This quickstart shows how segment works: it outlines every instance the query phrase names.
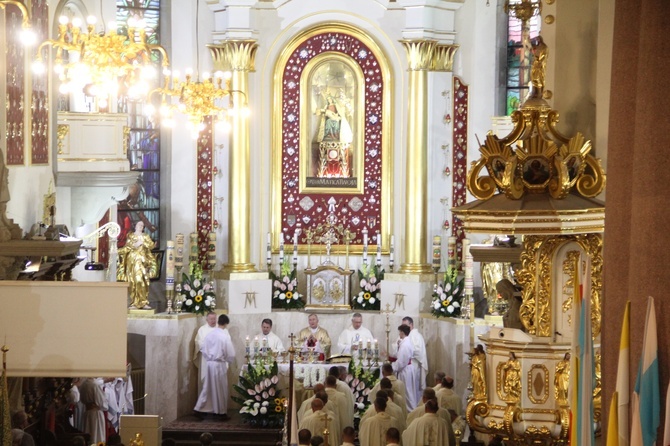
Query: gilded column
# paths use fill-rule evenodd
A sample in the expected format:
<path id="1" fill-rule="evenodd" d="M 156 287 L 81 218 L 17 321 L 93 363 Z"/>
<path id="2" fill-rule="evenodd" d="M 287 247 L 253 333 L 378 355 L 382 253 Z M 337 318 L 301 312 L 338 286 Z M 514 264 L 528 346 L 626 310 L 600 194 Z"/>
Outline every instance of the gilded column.
<path id="1" fill-rule="evenodd" d="M 232 118 L 232 126 L 230 140 L 229 184 L 229 217 L 228 262 L 224 266 L 224 272 L 247 272 L 256 271 L 255 266 L 251 261 L 250 252 L 250 220 L 251 210 L 250 193 L 250 136 L 249 121 L 246 117 L 236 113 Z M 230 40 L 216 45 L 208 45 L 213 57 L 215 70 L 232 71 L 231 88 L 237 92 L 232 93 L 232 100 L 237 105 L 246 105 L 248 101 L 248 73 L 255 71 L 255 56 L 257 48 L 256 40 Z"/>
<path id="2" fill-rule="evenodd" d="M 407 52 L 409 69 L 408 135 L 407 144 L 406 175 L 407 179 L 406 191 L 405 238 L 405 261 L 400 268 L 400 273 L 431 273 L 432 269 L 427 260 L 427 194 L 428 190 L 427 171 L 428 158 L 427 153 L 428 107 L 428 71 L 432 68 L 436 42 L 432 40 L 401 40 Z"/>

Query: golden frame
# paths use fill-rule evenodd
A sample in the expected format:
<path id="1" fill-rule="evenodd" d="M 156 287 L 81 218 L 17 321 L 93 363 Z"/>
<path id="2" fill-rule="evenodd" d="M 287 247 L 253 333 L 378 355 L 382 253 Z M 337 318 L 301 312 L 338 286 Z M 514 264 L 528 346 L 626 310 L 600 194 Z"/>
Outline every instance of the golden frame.
<path id="1" fill-rule="evenodd" d="M 389 60 L 376 42 L 362 30 L 347 24 L 330 22 L 315 25 L 292 38 L 284 47 L 275 64 L 273 72 L 273 89 L 272 110 L 281 110 L 285 86 L 282 82 L 283 78 L 283 71 L 292 55 L 300 45 L 315 36 L 326 33 L 340 33 L 354 37 L 364 44 L 380 63 L 378 67 L 384 86 L 382 97 L 381 120 L 384 124 L 381 130 L 381 183 L 379 187 L 382 199 L 380 203 L 380 236 L 382 243 L 382 253 L 388 254 L 390 245 L 391 223 L 391 207 L 393 192 L 392 178 L 393 164 L 393 151 L 391 110 L 393 110 L 392 95 L 393 85 Z M 272 251 L 277 252 L 279 248 L 279 239 L 278 234 L 282 232 L 282 214 L 283 184 L 282 121 L 284 117 L 281 112 L 272 113 L 271 170 L 272 174 L 271 187 L 271 211 Z M 300 174 L 298 180 L 299 193 L 338 194 L 348 195 L 365 193 L 363 186 L 365 182 L 364 173 L 355 172 L 358 167 L 363 170 L 364 151 L 360 149 L 362 159 L 357 164 L 354 160 L 354 173 L 359 179 L 357 186 L 354 190 L 341 187 L 319 187 L 317 191 L 312 192 L 303 181 L 303 159 L 300 160 Z M 301 120 L 299 149 L 302 154 L 307 136 L 303 134 L 306 129 Z M 344 244 L 332 245 L 331 254 L 344 255 L 347 249 Z M 349 244 L 349 254 L 360 254 L 363 250 L 362 244 Z M 338 52 L 324 52 L 324 58 L 339 56 L 346 58 Z M 301 243 L 297 246 L 300 253 L 305 254 L 308 249 L 306 244 Z M 360 131 L 360 141 L 353 144 L 364 144 L 364 133 Z M 359 113 L 362 126 L 366 117 L 364 113 Z M 319 253 L 319 246 L 312 246 L 312 253 Z M 302 114 L 305 106 L 301 104 L 300 109 Z M 302 97 L 302 89 L 308 87 L 300 85 Z"/>
<path id="2" fill-rule="evenodd" d="M 313 97 L 314 82 L 313 77 L 323 67 L 332 62 L 339 63 L 345 66 L 354 74 L 355 80 L 353 95 L 353 109 L 358 110 L 354 116 L 353 129 L 359 129 L 353 131 L 353 145 L 354 149 L 352 177 L 356 179 L 356 186 L 309 187 L 308 182 L 308 173 L 312 168 L 311 164 L 314 153 L 312 134 L 315 135 L 315 123 L 319 118 L 314 116 L 316 107 L 307 100 L 301 100 L 300 111 L 303 117 L 310 116 L 310 119 L 302 119 L 300 123 L 300 160 L 299 193 L 331 194 L 335 193 L 364 194 L 364 133 L 365 119 L 363 111 L 364 107 L 364 84 L 363 73 L 360 67 L 356 62 L 346 55 L 334 52 L 325 52 L 316 56 L 307 63 L 302 76 L 309 82 L 301 82 L 301 98 Z M 340 179 L 333 178 L 334 182 Z"/>

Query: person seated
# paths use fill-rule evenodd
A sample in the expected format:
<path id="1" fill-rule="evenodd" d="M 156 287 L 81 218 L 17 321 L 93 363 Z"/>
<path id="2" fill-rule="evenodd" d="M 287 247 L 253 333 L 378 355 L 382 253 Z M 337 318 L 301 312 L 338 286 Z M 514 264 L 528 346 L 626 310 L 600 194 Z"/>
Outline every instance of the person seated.
<path id="1" fill-rule="evenodd" d="M 273 322 L 271 319 L 267 318 L 262 320 L 261 327 L 261 334 L 256 337 L 261 341 L 261 346 L 265 346 L 273 352 L 281 352 L 285 351 L 283 344 L 280 338 L 276 334 L 272 332 Z"/>
<path id="2" fill-rule="evenodd" d="M 359 349 L 363 348 L 374 341 L 373 336 L 369 330 L 362 326 L 362 317 L 361 313 L 354 313 L 352 317 L 352 325 L 341 333 L 338 339 L 338 353 L 343 354 L 349 354 L 360 353 Z"/>
<path id="3" fill-rule="evenodd" d="M 387 430 L 386 435 L 386 446 L 399 446 L 400 440 L 400 433 L 397 429 L 392 427 Z"/>
<path id="4" fill-rule="evenodd" d="M 319 320 L 317 314 L 309 314 L 308 321 L 309 326 L 302 329 L 298 334 L 297 340 L 300 346 L 301 351 L 306 352 L 311 349 L 318 353 L 322 353 L 326 357 L 330 354 L 331 341 L 327 331 L 318 325 Z"/>

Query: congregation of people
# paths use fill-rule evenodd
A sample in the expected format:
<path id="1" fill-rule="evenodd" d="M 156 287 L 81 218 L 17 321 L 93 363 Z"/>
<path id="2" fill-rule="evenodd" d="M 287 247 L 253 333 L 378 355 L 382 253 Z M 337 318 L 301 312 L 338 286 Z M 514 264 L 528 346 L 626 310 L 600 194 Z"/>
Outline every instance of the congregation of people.
<path id="1" fill-rule="evenodd" d="M 442 372 L 435 373 L 435 387 L 426 386 L 428 363 L 424 338 L 415 327 L 411 317 L 405 317 L 398 329 L 398 338 L 394 354 L 389 353 L 389 361 L 381 364 L 379 380 L 366 396 L 371 405 L 355 421 L 355 411 L 360 408 L 361 400 L 355 401 L 353 390 L 347 382 L 348 367 L 332 365 L 323 381 L 306 390 L 314 393 L 304 400 L 297 409 L 298 439 L 300 445 L 318 444 L 327 435 L 329 445 L 353 445 L 356 440 L 360 446 L 412 445 L 429 446 L 456 445 L 456 433 L 463 435 L 465 428 L 462 399 L 454 390 L 454 379 Z M 199 395 L 194 411 L 199 418 L 212 417 L 228 420 L 227 408 L 228 394 L 227 370 L 235 357 L 235 350 L 227 329 L 230 322 L 228 316 L 211 313 L 206 317 L 207 321 L 196 333 L 194 362 L 199 370 Z M 373 338 L 370 330 L 363 326 L 363 317 L 359 312 L 352 315 L 351 326 L 342 331 L 334 344 L 325 328 L 319 326 L 318 314 L 308 315 L 308 326 L 299 331 L 294 345 L 298 351 L 318 354 L 323 358 L 340 355 L 356 356 Z M 252 337 L 256 342 L 260 339 L 264 348 L 276 353 L 285 351 L 282 341 L 272 330 L 272 320 L 264 319 L 261 324 L 261 334 Z"/>

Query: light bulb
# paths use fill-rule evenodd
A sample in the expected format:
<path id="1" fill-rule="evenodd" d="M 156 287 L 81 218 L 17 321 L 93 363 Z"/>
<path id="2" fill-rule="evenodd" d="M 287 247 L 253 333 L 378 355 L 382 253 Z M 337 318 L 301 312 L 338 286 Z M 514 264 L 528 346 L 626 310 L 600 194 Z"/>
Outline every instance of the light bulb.
<path id="1" fill-rule="evenodd" d="M 76 17 L 72 19 L 72 25 L 77 28 L 80 28 L 82 24 L 82 20 L 78 17 Z"/>
<path id="2" fill-rule="evenodd" d="M 188 76 L 192 76 L 193 73 L 193 69 L 191 68 L 187 68 L 185 71 L 185 75 Z"/>
<path id="3" fill-rule="evenodd" d="M 111 32 L 116 33 L 117 27 L 117 25 L 115 21 L 112 21 L 108 22 L 108 32 Z"/>
<path id="4" fill-rule="evenodd" d="M 135 28 L 136 27 L 138 22 L 134 17 L 129 17 L 127 21 L 127 26 L 131 28 Z"/>
<path id="5" fill-rule="evenodd" d="M 249 117 L 251 112 L 250 111 L 249 107 L 245 107 L 247 106 L 243 107 L 242 108 L 240 111 L 241 116 L 247 118 L 245 117 Z"/>
<path id="6" fill-rule="evenodd" d="M 37 39 L 37 38 L 36 34 L 31 30 L 33 29 L 25 29 L 21 32 L 20 39 L 24 46 L 30 46 L 34 45 Z"/>
<path id="7" fill-rule="evenodd" d="M 159 112 L 162 118 L 163 117 L 168 118 L 170 115 L 170 110 L 168 106 L 164 104 L 160 106 L 159 111 Z"/>
<path id="8" fill-rule="evenodd" d="M 224 73 L 223 72 L 219 70 L 214 73 L 214 77 L 217 78 L 223 78 Z"/>
<path id="9" fill-rule="evenodd" d="M 108 100 L 105 98 L 100 98 L 98 102 L 98 106 L 101 108 L 107 108 L 108 104 Z"/>
<path id="10" fill-rule="evenodd" d="M 67 83 L 61 83 L 59 87 L 59 93 L 62 94 L 68 94 L 69 92 L 69 84 Z"/>
<path id="11" fill-rule="evenodd" d="M 144 19 L 138 19 L 136 23 L 136 27 L 140 29 L 144 29 L 146 27 L 146 23 Z"/>
<path id="12" fill-rule="evenodd" d="M 67 16 L 60 16 L 58 20 L 60 25 L 67 25 L 69 22 L 69 20 Z"/>
<path id="13" fill-rule="evenodd" d="M 232 72 L 228 71 L 227 71 L 223 73 L 223 78 L 226 79 L 231 79 L 232 77 Z"/>
<path id="14" fill-rule="evenodd" d="M 64 72 L 64 68 L 62 64 L 55 64 L 54 67 L 54 72 L 59 75 L 63 74 Z"/>
<path id="15" fill-rule="evenodd" d="M 35 60 L 32 64 L 32 69 L 35 74 L 39 75 L 44 74 L 44 73 L 46 69 L 44 63 L 41 61 Z"/>
<path id="16" fill-rule="evenodd" d="M 88 16 L 86 20 L 89 25 L 94 25 L 97 23 L 97 19 L 95 16 L 91 15 L 89 16 Z"/>
<path id="17" fill-rule="evenodd" d="M 203 80 L 209 80 L 211 76 L 212 75 L 208 72 L 203 72 L 202 76 L 203 78 Z"/>

